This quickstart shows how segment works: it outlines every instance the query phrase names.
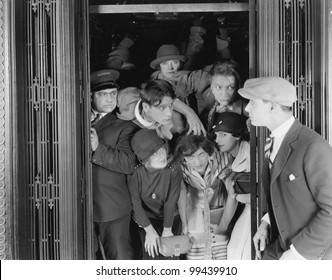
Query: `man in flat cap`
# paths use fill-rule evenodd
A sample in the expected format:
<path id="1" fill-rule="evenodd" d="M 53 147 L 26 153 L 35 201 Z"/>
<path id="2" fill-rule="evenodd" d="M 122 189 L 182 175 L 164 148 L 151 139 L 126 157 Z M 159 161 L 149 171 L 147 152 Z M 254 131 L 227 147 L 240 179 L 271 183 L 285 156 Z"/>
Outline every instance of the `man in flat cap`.
<path id="1" fill-rule="evenodd" d="M 292 111 L 293 103 L 297 100 L 295 87 L 286 80 L 278 77 L 265 77 L 246 80 L 243 88 L 239 90 L 239 94 L 250 101 L 244 110 L 248 111 L 251 122 L 254 126 L 266 126 L 271 132 L 265 147 L 265 159 L 263 165 L 263 182 L 267 199 L 268 214 L 264 216 L 254 238 L 254 243 L 258 258 L 287 260 L 292 259 L 332 259 L 332 149 L 328 142 L 315 132 L 304 126 L 294 118 Z"/>
<path id="2" fill-rule="evenodd" d="M 91 74 L 92 109 L 93 111 L 91 129 L 92 167 L 93 195 L 93 215 L 96 238 L 99 242 L 101 251 L 106 259 L 118 259 L 120 260 L 129 259 L 129 229 L 132 207 L 126 178 L 126 174 L 131 174 L 134 170 L 136 158 L 132 150 L 130 142 L 133 135 L 137 129 L 136 125 L 131 122 L 119 119 L 114 112 L 117 104 L 117 86 L 116 81 L 119 76 L 118 71 L 108 69 L 98 71 Z M 98 121 L 94 120 L 98 117 Z"/>

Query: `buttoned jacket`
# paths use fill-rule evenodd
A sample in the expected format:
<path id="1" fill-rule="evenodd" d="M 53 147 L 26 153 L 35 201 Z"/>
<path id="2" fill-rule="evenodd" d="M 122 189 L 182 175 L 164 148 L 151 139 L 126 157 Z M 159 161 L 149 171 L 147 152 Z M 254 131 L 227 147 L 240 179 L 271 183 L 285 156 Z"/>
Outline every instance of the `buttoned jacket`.
<path id="1" fill-rule="evenodd" d="M 93 213 L 94 221 L 101 222 L 112 221 L 130 212 L 132 208 L 130 196 L 127 184 L 127 174 L 131 174 L 134 170 L 136 163 L 136 158 L 131 147 L 131 139 L 134 133 L 138 128 L 133 122 L 118 119 L 113 113 L 109 113 L 95 124 L 95 128 L 99 139 L 99 144 L 92 157 L 93 205 Z"/>
<path id="2" fill-rule="evenodd" d="M 332 149 L 328 142 L 315 132 L 304 126 L 296 119 L 284 139 L 273 163 L 270 174 L 268 174 L 268 164 L 265 159 L 264 165 L 263 180 L 267 197 L 270 220 L 273 211 L 275 219 L 271 220 L 272 233 L 271 238 L 275 238 L 275 226 L 277 227 L 285 250 L 289 249 L 291 243 L 301 255 L 308 259 L 332 259 Z"/>

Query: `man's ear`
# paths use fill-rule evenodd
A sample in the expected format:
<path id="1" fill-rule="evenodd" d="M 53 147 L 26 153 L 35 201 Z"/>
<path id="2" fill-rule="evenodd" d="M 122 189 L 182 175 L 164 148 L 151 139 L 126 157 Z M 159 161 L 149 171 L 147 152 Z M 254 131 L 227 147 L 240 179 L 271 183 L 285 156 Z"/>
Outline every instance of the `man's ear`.
<path id="1" fill-rule="evenodd" d="M 142 102 L 142 107 L 144 112 L 148 112 L 149 110 L 149 106 L 150 108 L 149 104 L 145 103 L 147 102 Z"/>

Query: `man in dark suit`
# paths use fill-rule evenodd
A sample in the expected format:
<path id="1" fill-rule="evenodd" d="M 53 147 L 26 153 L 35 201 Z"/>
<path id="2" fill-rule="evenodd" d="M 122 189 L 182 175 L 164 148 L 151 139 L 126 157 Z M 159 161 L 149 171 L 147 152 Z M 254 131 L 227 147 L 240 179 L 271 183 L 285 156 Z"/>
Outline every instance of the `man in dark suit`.
<path id="1" fill-rule="evenodd" d="M 254 242 L 258 258 L 287 260 L 292 259 L 332 259 L 332 149 L 328 142 L 315 132 L 304 126 L 293 117 L 292 111 L 293 103 L 297 100 L 295 87 L 286 80 L 278 77 L 266 77 L 247 80 L 243 88 L 239 90 L 240 95 L 250 100 L 249 104 L 246 106 L 251 122 L 255 126 L 266 126 L 271 132 L 265 151 L 263 182 L 267 198 L 268 214 L 264 216 L 260 225 L 254 237 Z"/>
<path id="2" fill-rule="evenodd" d="M 91 74 L 92 109 L 93 111 L 91 129 L 92 167 L 93 195 L 93 215 L 95 231 L 96 235 L 100 241 L 106 259 L 129 259 L 129 228 L 132 206 L 127 184 L 126 175 L 132 173 L 135 166 L 136 158 L 131 148 L 130 140 L 137 129 L 136 125 L 131 122 L 118 119 L 114 112 L 117 102 L 117 86 L 116 81 L 119 76 L 118 71 L 108 69 L 95 72 Z"/>

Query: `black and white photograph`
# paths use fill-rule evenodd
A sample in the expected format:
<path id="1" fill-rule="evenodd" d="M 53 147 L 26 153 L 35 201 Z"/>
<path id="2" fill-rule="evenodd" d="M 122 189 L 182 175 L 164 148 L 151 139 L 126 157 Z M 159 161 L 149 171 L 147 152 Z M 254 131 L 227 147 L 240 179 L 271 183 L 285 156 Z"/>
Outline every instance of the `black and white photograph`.
<path id="1" fill-rule="evenodd" d="M 19 275 L 36 279 L 44 275 L 43 269 L 35 274 L 34 270 L 43 266 L 46 271 L 54 270 L 54 277 L 141 279 L 152 277 L 163 279 L 215 279 L 226 276 L 236 279 L 264 277 L 270 269 L 276 271 L 275 277 L 317 277 L 326 270 L 332 259 L 332 0 L 0 0 L 0 260 L 4 264 L 3 279 L 9 279 L 11 271 L 17 268 Z M 310 264 L 306 266 L 305 260 L 323 261 Z"/>

